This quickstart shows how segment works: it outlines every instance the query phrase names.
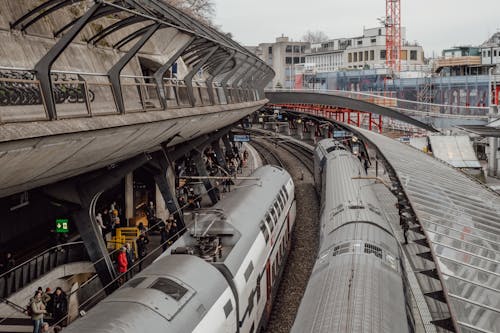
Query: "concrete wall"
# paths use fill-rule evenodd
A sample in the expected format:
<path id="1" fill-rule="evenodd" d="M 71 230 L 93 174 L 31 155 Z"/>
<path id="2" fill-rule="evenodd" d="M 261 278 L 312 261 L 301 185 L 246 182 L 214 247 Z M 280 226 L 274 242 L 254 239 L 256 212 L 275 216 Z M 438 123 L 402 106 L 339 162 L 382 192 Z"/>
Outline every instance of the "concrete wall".
<path id="1" fill-rule="evenodd" d="M 136 113 L 54 121 L 5 124 L 1 125 L 0 136 L 0 197 L 45 185 L 106 166 L 134 156 L 142 152 L 152 151 L 160 149 L 160 144 L 175 136 L 168 146 L 172 146 L 204 134 L 209 133 L 235 122 L 263 106 L 267 100 L 242 103 L 234 105 L 226 105 Z"/>

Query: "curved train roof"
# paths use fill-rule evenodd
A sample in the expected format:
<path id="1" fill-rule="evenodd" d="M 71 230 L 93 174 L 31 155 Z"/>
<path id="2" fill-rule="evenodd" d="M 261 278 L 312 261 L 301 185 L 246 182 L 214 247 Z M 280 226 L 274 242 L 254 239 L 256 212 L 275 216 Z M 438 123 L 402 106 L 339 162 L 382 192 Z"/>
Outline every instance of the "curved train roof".
<path id="1" fill-rule="evenodd" d="M 234 276 L 240 267 L 243 260 L 260 231 L 259 222 L 264 219 L 266 213 L 274 201 L 278 192 L 291 178 L 288 172 L 279 167 L 266 165 L 258 168 L 252 173 L 251 177 L 259 178 L 255 180 L 244 180 L 229 193 L 226 197 L 211 208 L 198 210 L 200 214 L 205 212 L 209 213 L 199 224 L 209 225 L 207 228 L 217 229 L 217 233 L 222 233 L 228 235 L 221 240 L 226 251 L 221 260 L 216 262 L 223 262 Z M 196 245 L 195 240 L 191 235 L 195 225 L 170 247 L 172 251 L 179 247 Z"/>
<path id="2" fill-rule="evenodd" d="M 195 256 L 185 255 L 164 256 L 94 307 L 84 318 L 76 321 L 63 331 L 70 333 L 92 332 L 97 333 L 160 332 L 191 332 L 201 320 L 206 313 L 229 286 L 220 272 L 202 259 Z M 192 317 L 195 313 L 199 317 Z"/>

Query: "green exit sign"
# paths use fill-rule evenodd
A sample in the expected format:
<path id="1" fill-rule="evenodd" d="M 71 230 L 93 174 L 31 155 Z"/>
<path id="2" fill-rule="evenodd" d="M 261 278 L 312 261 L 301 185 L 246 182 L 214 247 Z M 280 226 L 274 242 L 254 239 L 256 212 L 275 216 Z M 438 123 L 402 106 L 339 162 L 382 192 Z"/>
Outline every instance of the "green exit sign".
<path id="1" fill-rule="evenodd" d="M 57 219 L 56 222 L 56 232 L 59 233 L 68 233 L 69 231 L 69 223 L 68 219 Z"/>

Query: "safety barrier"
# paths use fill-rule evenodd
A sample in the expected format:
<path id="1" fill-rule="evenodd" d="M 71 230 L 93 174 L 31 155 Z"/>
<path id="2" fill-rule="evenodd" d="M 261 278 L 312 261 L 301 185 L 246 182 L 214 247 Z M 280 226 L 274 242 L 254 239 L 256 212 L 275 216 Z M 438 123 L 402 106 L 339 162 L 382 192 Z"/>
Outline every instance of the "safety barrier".
<path id="1" fill-rule="evenodd" d="M 83 242 L 73 242 L 51 247 L 40 254 L 28 260 L 0 275 L 0 298 L 7 298 L 14 293 L 40 278 L 42 276 L 59 266 L 73 262 L 86 261 L 90 260 L 88 256 Z"/>
<path id="2" fill-rule="evenodd" d="M 125 113 L 165 110 L 172 108 L 180 108 L 219 105 L 257 100 L 260 96 L 258 92 L 253 90 L 228 88 L 228 97 L 219 83 L 213 83 L 210 87 L 203 81 L 192 81 L 192 95 L 195 100 L 191 100 L 188 86 L 183 80 L 171 79 L 165 79 L 162 86 L 157 84 L 153 77 L 124 75 L 119 78 Z M 92 73 L 53 71 L 51 76 L 57 119 L 62 119 L 119 114 L 113 89 L 106 74 Z M 0 123 L 51 120 L 40 87 L 40 83 L 36 78 L 35 74 L 32 70 L 0 68 Z"/>

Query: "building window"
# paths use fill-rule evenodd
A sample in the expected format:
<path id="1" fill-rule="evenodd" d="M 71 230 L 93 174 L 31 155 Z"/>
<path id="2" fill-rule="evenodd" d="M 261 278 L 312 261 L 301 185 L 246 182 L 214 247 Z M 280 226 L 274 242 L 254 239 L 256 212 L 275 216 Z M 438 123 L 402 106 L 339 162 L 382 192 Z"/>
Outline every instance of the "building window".
<path id="1" fill-rule="evenodd" d="M 358 61 L 358 53 L 356 52 L 353 53 L 354 56 L 353 61 L 356 62 Z"/>
<path id="2" fill-rule="evenodd" d="M 300 53 L 300 46 L 298 45 L 294 45 L 293 48 L 293 52 L 296 53 Z"/>
<path id="3" fill-rule="evenodd" d="M 301 63 L 305 63 L 305 57 L 301 57 L 300 60 Z"/>
<path id="4" fill-rule="evenodd" d="M 363 52 L 359 52 L 359 61 L 363 61 Z"/>
<path id="5" fill-rule="evenodd" d="M 415 60 L 416 62 L 417 58 L 417 51 L 415 50 L 410 50 L 410 60 Z"/>
<path id="6" fill-rule="evenodd" d="M 401 60 L 406 60 L 408 59 L 407 54 L 407 50 L 401 50 L 401 54 L 400 52 L 401 58 L 400 56 Z"/>
<path id="7" fill-rule="evenodd" d="M 286 52 L 290 53 L 291 51 L 292 53 L 292 45 L 287 45 L 286 48 Z"/>
<path id="8" fill-rule="evenodd" d="M 351 63 L 352 61 L 352 53 L 348 53 L 348 62 Z"/>
<path id="9" fill-rule="evenodd" d="M 364 57 L 365 61 L 368 61 L 368 51 L 364 51 Z"/>
<path id="10" fill-rule="evenodd" d="M 491 55 L 491 50 L 488 50 L 487 52 L 487 56 L 490 57 Z"/>
<path id="11" fill-rule="evenodd" d="M 270 54 L 274 53 L 272 52 L 273 48 L 274 47 L 270 46 L 268 48 L 268 53 Z"/>
<path id="12" fill-rule="evenodd" d="M 382 34 L 382 29 L 378 29 L 378 35 L 381 36 Z"/>
<path id="13" fill-rule="evenodd" d="M 288 64 L 292 64 L 292 57 L 286 57 L 285 59 L 285 63 Z"/>
<path id="14" fill-rule="evenodd" d="M 370 50 L 370 60 L 373 61 L 374 61 L 374 50 Z"/>
<path id="15" fill-rule="evenodd" d="M 301 53 L 305 53 L 306 47 L 307 46 L 303 45 L 299 48 L 301 49 Z"/>
<path id="16" fill-rule="evenodd" d="M 293 63 L 296 64 L 298 64 L 300 61 L 300 57 L 294 57 L 293 59 Z"/>
<path id="17" fill-rule="evenodd" d="M 376 43 L 376 38 L 372 38 L 371 41 L 371 43 Z"/>
<path id="18" fill-rule="evenodd" d="M 386 50 L 380 50 L 380 58 L 381 60 L 385 60 L 386 58 Z"/>

